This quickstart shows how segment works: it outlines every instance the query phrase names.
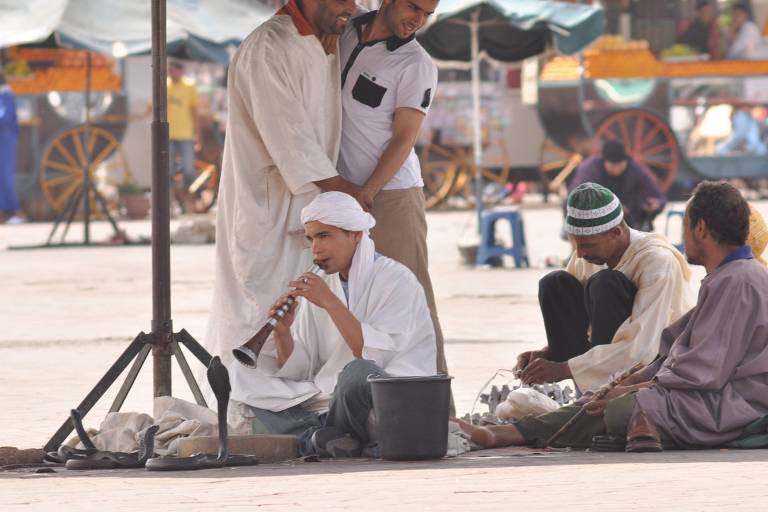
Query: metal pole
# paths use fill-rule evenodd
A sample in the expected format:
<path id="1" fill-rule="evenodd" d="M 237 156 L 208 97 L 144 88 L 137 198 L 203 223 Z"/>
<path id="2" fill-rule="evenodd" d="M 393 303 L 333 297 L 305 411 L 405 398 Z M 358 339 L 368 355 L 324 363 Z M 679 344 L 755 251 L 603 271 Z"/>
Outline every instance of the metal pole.
<path id="1" fill-rule="evenodd" d="M 154 339 L 153 356 L 153 388 L 155 397 L 171 395 L 171 344 L 173 336 L 171 314 L 170 274 L 169 145 L 169 135 L 167 118 L 166 17 L 166 0 L 152 0 L 152 46 L 153 92 L 152 151 L 152 254 L 153 300 L 152 334 Z"/>
<path id="2" fill-rule="evenodd" d="M 84 147 L 85 158 L 83 176 L 83 209 L 84 245 L 90 245 L 90 199 L 91 177 L 90 173 L 91 161 L 90 141 L 91 121 L 92 55 L 91 51 L 86 51 L 86 73 L 85 96 L 85 121 L 83 129 L 83 136 L 84 142 L 80 142 Z"/>
<path id="3" fill-rule="evenodd" d="M 479 19 L 480 9 L 478 8 L 471 15 L 471 19 L 469 23 L 471 51 L 471 66 L 473 113 L 473 148 L 475 171 L 475 194 L 476 208 L 478 220 L 478 231 L 480 228 L 480 220 L 483 208 L 482 199 L 482 192 L 483 184 L 481 167 L 482 157 L 481 129 L 480 108 L 480 80 L 479 57 L 479 32 L 480 24 Z"/>

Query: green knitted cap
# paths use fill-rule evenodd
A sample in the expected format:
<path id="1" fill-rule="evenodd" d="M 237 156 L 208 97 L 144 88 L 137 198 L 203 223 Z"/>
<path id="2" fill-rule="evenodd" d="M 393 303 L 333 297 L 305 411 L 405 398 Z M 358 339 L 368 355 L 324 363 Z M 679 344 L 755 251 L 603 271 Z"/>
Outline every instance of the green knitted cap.
<path id="1" fill-rule="evenodd" d="M 623 208 L 617 197 L 608 189 L 598 184 L 587 182 L 578 186 L 569 194 L 567 202 L 567 214 L 565 222 L 565 231 L 569 234 L 582 236 L 593 235 L 605 232 L 620 224 L 623 219 Z"/>

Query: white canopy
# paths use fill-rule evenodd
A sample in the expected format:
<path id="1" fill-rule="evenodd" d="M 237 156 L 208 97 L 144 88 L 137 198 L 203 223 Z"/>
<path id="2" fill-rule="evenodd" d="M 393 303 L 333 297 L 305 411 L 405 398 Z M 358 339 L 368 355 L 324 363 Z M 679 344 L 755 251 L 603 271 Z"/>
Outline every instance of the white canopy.
<path id="1" fill-rule="evenodd" d="M 0 47 L 42 41 L 54 33 L 63 44 L 70 44 L 117 56 L 147 52 L 151 49 L 150 2 L 133 0 L 8 0 L 0 0 Z M 259 25 L 273 14 L 273 8 L 267 6 L 259 0 L 167 0 L 167 41 L 172 42 L 192 37 L 216 44 L 240 41 Z"/>

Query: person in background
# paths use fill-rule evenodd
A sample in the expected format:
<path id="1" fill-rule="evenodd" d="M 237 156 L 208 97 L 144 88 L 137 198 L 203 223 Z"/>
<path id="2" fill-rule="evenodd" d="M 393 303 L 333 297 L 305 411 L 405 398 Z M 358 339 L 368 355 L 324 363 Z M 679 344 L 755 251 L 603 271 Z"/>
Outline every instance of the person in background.
<path id="1" fill-rule="evenodd" d="M 731 23 L 729 31 L 729 43 L 726 58 L 739 60 L 759 58 L 762 44 L 762 36 L 758 27 L 754 21 L 751 11 L 748 5 L 743 3 L 733 5 L 731 17 Z"/>
<path id="2" fill-rule="evenodd" d="M 696 3 L 696 16 L 681 27 L 681 32 L 677 39 L 678 43 L 687 45 L 696 49 L 703 53 L 709 54 L 712 59 L 719 59 L 721 55 L 720 48 L 720 34 L 718 26 L 715 8 L 711 0 L 698 0 Z"/>
<path id="3" fill-rule="evenodd" d="M 724 141 L 717 145 L 716 150 L 716 154 L 722 156 L 742 152 L 757 155 L 765 155 L 768 151 L 768 147 L 761 139 L 760 127 L 758 122 L 754 118 L 751 111 L 751 106 L 747 104 L 735 106 L 734 110 L 731 116 L 732 130 L 730 136 Z"/>
<path id="4" fill-rule="evenodd" d="M 600 184 L 613 192 L 624 206 L 624 218 L 629 227 L 642 231 L 652 231 L 654 218 L 662 211 L 666 203 L 666 197 L 659 187 L 654 176 L 650 170 L 628 155 L 622 143 L 610 139 L 604 143 L 601 155 L 588 158 L 578 168 L 570 185 L 571 191 L 583 183 L 591 182 Z"/>
<path id="5" fill-rule="evenodd" d="M 0 70 L 0 220 L 8 224 L 18 224 L 24 222 L 23 218 L 17 214 L 20 205 L 15 186 L 16 172 L 16 147 L 19 129 L 18 125 L 14 95 L 6 82 L 4 74 Z"/>
<path id="6" fill-rule="evenodd" d="M 168 74 L 169 78 L 167 87 L 169 132 L 169 158 L 171 165 L 171 177 L 175 176 L 176 172 L 180 169 L 183 175 L 183 187 L 178 187 L 175 192 L 185 212 L 190 213 L 194 212 L 194 201 L 187 190 L 196 177 L 195 166 L 195 151 L 199 149 L 201 138 L 200 131 L 201 125 L 198 112 L 199 98 L 197 88 L 191 81 L 184 78 L 184 65 L 177 61 L 171 61 L 168 66 Z M 172 180 L 172 185 L 176 182 Z"/>

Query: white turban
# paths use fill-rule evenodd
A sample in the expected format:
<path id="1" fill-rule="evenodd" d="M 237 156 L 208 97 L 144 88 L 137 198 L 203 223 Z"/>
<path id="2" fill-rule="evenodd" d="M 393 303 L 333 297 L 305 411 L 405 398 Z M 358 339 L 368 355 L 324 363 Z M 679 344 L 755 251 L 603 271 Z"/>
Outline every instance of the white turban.
<path id="1" fill-rule="evenodd" d="M 349 275 L 349 309 L 353 311 L 364 291 L 368 286 L 374 261 L 375 251 L 375 246 L 369 235 L 369 230 L 375 226 L 375 218 L 363 210 L 359 203 L 350 195 L 336 191 L 320 193 L 314 200 L 301 211 L 301 220 L 302 224 L 315 221 L 349 231 L 363 233 L 354 255 Z"/>

